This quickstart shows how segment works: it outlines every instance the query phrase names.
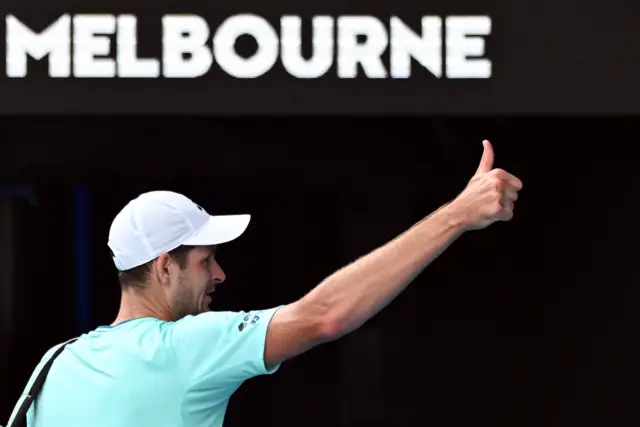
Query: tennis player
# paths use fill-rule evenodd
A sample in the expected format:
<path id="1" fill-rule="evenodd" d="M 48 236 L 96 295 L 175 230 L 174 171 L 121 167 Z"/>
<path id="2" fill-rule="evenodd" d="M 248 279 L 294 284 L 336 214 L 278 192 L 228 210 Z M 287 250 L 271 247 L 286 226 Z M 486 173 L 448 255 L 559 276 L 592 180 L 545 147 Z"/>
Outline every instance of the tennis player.
<path id="1" fill-rule="evenodd" d="M 54 361 L 41 391 L 27 412 L 28 427 L 221 427 L 230 396 L 249 378 L 275 372 L 281 363 L 316 346 L 339 338 L 359 327 L 393 300 L 415 277 L 464 232 L 484 228 L 497 221 L 510 221 L 522 182 L 502 169 L 493 169 L 494 152 L 490 143 L 484 140 L 484 152 L 477 171 L 464 190 L 457 197 L 398 237 L 331 275 L 298 301 L 269 309 L 244 312 L 210 312 L 209 305 L 217 285 L 225 281 L 225 275 L 215 256 L 215 247 L 238 238 L 249 225 L 250 215 L 213 216 L 183 195 L 161 190 L 143 194 L 126 205 L 113 221 L 108 241 L 119 276 L 122 292 L 120 310 L 113 324 L 100 327 L 80 337 L 64 349 Z M 55 347 L 44 356 L 41 365 L 53 355 Z"/>

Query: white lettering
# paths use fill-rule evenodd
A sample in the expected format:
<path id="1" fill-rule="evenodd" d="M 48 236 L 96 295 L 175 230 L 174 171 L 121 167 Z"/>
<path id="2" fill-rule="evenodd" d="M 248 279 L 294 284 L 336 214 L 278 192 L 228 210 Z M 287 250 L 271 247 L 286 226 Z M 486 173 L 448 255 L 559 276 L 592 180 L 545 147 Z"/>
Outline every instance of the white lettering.
<path id="1" fill-rule="evenodd" d="M 211 51 L 207 46 L 207 42 L 210 32 L 207 22 L 199 16 L 175 16 L 167 15 L 162 18 L 163 28 L 163 76 L 171 78 L 193 78 L 202 76 L 208 72 L 213 62 L 213 56 Z"/>
<path id="2" fill-rule="evenodd" d="M 214 55 L 219 66 L 230 75 L 237 78 L 256 78 L 268 72 L 274 65 L 278 59 L 279 47 L 278 34 L 264 18 L 254 15 L 236 15 L 224 21 L 218 29 L 213 39 L 213 45 Z M 234 46 L 237 39 L 243 35 L 249 35 L 254 38 L 258 45 L 257 51 L 251 58 L 244 58 L 237 53 Z"/>
<path id="3" fill-rule="evenodd" d="M 418 36 L 402 21 L 397 17 L 392 17 L 390 24 L 391 39 L 390 64 L 391 74 L 393 78 L 407 78 L 411 76 L 411 58 L 415 59 L 425 68 L 435 76 L 439 78 L 442 76 L 442 38 L 441 34 L 442 26 L 442 20 L 438 17 L 431 16 L 422 18 L 422 35 Z"/>
<path id="4" fill-rule="evenodd" d="M 485 36 L 491 33 L 491 21 L 489 17 L 485 16 L 457 16 L 457 17 L 446 17 L 446 73 L 448 78 L 490 78 L 492 73 L 492 63 L 487 59 L 467 59 L 470 57 L 479 57 L 485 54 L 485 42 L 483 38 L 478 36 Z"/>
<path id="5" fill-rule="evenodd" d="M 111 53 L 111 43 L 109 38 L 104 34 L 114 34 L 116 30 L 116 18 L 112 15 L 76 15 L 73 19 L 73 62 L 74 76 L 84 78 L 112 78 L 116 76 L 116 65 L 114 59 L 105 57 Z"/>
<path id="6" fill-rule="evenodd" d="M 152 58 L 138 58 L 137 53 L 138 40 L 137 33 L 137 17 L 130 15 L 123 15 L 118 17 L 117 22 L 117 65 L 118 77 L 125 78 L 156 78 L 160 76 L 160 69 L 159 60 Z"/>
<path id="7" fill-rule="evenodd" d="M 297 78 L 315 78 L 323 76 L 329 70 L 333 63 L 333 31 L 334 27 L 333 18 L 326 16 L 317 16 L 312 19 L 312 51 L 311 58 L 307 60 L 302 57 L 302 21 L 300 17 L 294 16 L 283 16 L 281 19 L 281 60 L 284 67 L 288 73 Z"/>
<path id="8" fill-rule="evenodd" d="M 420 31 L 415 31 L 397 16 L 392 16 L 387 27 L 378 18 L 371 16 L 316 16 L 311 19 L 311 40 L 303 40 L 302 32 L 303 22 L 299 16 L 285 15 L 280 18 L 280 28 L 276 29 L 264 18 L 257 15 L 242 14 L 229 17 L 216 29 L 211 29 L 203 17 L 195 15 L 166 15 L 162 17 L 162 52 L 156 57 L 141 58 L 138 43 L 138 18 L 133 15 L 97 15 L 80 14 L 62 16 L 38 34 L 12 15 L 6 15 L 6 73 L 8 77 L 23 78 L 27 76 L 29 59 L 40 60 L 48 56 L 48 73 L 50 77 L 63 78 L 71 76 L 86 78 L 196 78 L 206 75 L 215 62 L 228 76 L 244 79 L 257 78 L 269 72 L 279 59 L 288 75 L 301 79 L 312 79 L 324 76 L 334 67 L 338 78 L 404 79 L 411 78 L 413 65 L 419 65 L 437 78 L 470 79 L 486 79 L 492 77 L 492 62 L 486 56 L 485 39 L 491 32 L 492 22 L 489 16 L 422 16 Z M 243 56 L 235 48 L 240 37 L 251 37 L 258 47 L 253 54 Z M 388 69 L 382 59 L 388 54 Z"/>
<path id="9" fill-rule="evenodd" d="M 71 72 L 70 45 L 71 18 L 68 14 L 60 17 L 39 34 L 34 32 L 20 21 L 14 15 L 7 15 L 6 20 L 6 73 L 9 78 L 24 78 L 27 74 L 28 55 L 37 61 L 49 55 L 49 76 L 55 78 L 64 78 L 69 77 Z"/>
<path id="10" fill-rule="evenodd" d="M 362 66 L 365 75 L 370 78 L 387 78 L 387 72 L 382 62 L 381 56 L 388 44 L 388 37 L 385 27 L 377 18 L 369 16 L 338 17 L 338 77 L 343 78 L 355 78 L 358 73 L 358 63 Z M 366 36 L 364 43 L 358 43 L 358 35 Z"/>

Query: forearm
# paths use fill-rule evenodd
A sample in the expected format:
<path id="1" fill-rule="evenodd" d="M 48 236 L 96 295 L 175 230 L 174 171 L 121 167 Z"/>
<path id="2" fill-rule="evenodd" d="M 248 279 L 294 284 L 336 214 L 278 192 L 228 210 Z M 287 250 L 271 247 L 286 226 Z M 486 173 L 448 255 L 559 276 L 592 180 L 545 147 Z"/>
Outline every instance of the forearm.
<path id="1" fill-rule="evenodd" d="M 265 362 L 267 366 L 274 366 L 323 342 L 334 340 L 356 329 L 377 313 L 391 301 L 427 266 L 433 261 L 466 230 L 479 230 L 497 221 L 509 221 L 513 216 L 514 203 L 522 186 L 522 181 L 502 169 L 493 169 L 493 149 L 489 141 L 483 141 L 484 152 L 477 170 L 465 189 L 454 201 L 440 209 L 395 239 L 330 276 L 303 298 L 280 309 L 274 316 L 269 325 L 265 350 Z"/>
<path id="2" fill-rule="evenodd" d="M 419 273 L 442 253 L 464 230 L 464 224 L 453 207 L 445 206 L 426 218 L 398 237 L 331 275 L 300 301 L 311 312 L 315 313 L 327 327 L 326 339 L 335 339 L 356 329 L 377 313 L 395 298 Z"/>

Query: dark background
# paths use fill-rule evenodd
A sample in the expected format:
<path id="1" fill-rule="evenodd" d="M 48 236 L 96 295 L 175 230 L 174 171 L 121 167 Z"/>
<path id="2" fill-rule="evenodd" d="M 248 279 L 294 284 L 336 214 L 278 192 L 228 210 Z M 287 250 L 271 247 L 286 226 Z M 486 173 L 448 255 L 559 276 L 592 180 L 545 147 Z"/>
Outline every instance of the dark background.
<path id="1" fill-rule="evenodd" d="M 119 286 L 105 243 L 111 219 L 130 198 L 149 189 L 169 189 L 185 193 L 212 213 L 252 213 L 253 221 L 244 237 L 221 248 L 220 261 L 229 279 L 216 295 L 214 309 L 229 310 L 265 308 L 296 300 L 336 269 L 394 237 L 460 192 L 477 167 L 484 137 L 495 143 L 496 164 L 520 177 L 524 183 L 514 220 L 463 236 L 386 309 L 356 332 L 286 363 L 276 375 L 249 380 L 232 398 L 225 425 L 340 426 L 462 426 L 488 423 L 494 426 L 637 426 L 638 370 L 636 260 L 639 173 L 635 155 L 640 126 L 634 118 L 342 118 L 287 119 L 283 118 L 20 118 L 2 119 L 3 219 L 9 211 L 14 220 L 3 223 L 3 257 L 3 327 L 0 418 L 6 418 L 35 364 L 49 347 L 94 327 L 112 322 L 118 310 Z M 33 204 L 17 196 L 31 189 Z"/>
<path id="2" fill-rule="evenodd" d="M 157 57 L 161 49 L 161 16 L 170 13 L 196 14 L 205 17 L 213 31 L 227 17 L 242 13 L 257 14 L 267 19 L 279 31 L 279 18 L 286 13 L 303 17 L 303 40 L 309 44 L 311 16 L 320 15 L 373 15 L 388 25 L 390 16 L 398 16 L 416 31 L 420 31 L 420 17 L 427 15 L 489 15 L 492 20 L 492 32 L 486 42 L 487 57 L 492 60 L 493 78 L 476 80 L 437 79 L 414 63 L 411 79 L 337 79 L 333 68 L 325 78 L 300 81 L 288 75 L 278 66 L 258 79 L 233 79 L 214 67 L 210 73 L 198 79 L 49 79 L 46 74 L 46 61 L 30 62 L 28 79 L 10 79 L 6 77 L 4 60 L 0 64 L 0 114 L 217 114 L 307 115 L 312 114 L 454 114 L 463 116 L 473 114 L 580 114 L 585 115 L 640 114 L 640 86 L 637 81 L 640 59 L 638 54 L 640 3 L 633 0 L 584 1 L 562 0 L 538 0 L 534 4 L 491 0 L 440 0 L 425 2 L 410 0 L 324 0 L 320 2 L 301 2 L 297 0 L 244 0 L 242 4 L 192 0 L 150 2 L 145 0 L 110 0 L 108 6 L 68 0 L 4 0 L 0 8 L 1 15 L 13 14 L 35 30 L 41 30 L 65 13 L 129 13 L 138 15 L 140 28 L 139 48 L 142 55 Z M 0 23 L 0 33 L 5 34 L 4 18 Z M 250 54 L 254 45 L 250 43 L 244 54 Z M 0 51 L 4 57 L 5 43 L 0 43 Z"/>

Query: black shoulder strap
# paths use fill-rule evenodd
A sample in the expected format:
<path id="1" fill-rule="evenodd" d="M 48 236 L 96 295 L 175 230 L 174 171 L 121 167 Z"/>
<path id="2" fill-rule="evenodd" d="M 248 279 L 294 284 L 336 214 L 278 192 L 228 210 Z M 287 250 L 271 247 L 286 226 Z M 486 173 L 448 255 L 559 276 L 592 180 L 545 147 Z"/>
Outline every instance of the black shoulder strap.
<path id="1" fill-rule="evenodd" d="M 29 389 L 24 392 L 13 411 L 13 413 L 8 423 L 7 427 L 27 427 L 27 420 L 26 415 L 32 403 L 40 392 L 48 373 L 54 361 L 64 350 L 66 346 L 76 341 L 77 337 L 62 344 L 57 348 L 49 359 L 40 367 L 39 371 L 35 372 L 36 377 Z"/>

